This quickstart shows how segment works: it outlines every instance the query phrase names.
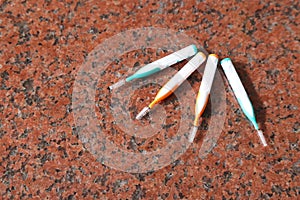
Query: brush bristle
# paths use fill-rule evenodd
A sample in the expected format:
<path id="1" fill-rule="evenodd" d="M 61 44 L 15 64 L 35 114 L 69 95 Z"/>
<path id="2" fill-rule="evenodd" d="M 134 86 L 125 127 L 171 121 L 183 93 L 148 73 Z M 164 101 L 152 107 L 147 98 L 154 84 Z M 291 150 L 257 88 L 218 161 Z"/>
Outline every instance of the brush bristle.
<path id="1" fill-rule="evenodd" d="M 267 144 L 264 136 L 262 131 L 261 130 L 257 130 L 258 135 L 263 145 L 263 146 L 267 146 Z"/>
<path id="2" fill-rule="evenodd" d="M 136 117 L 137 120 L 139 120 L 147 114 L 150 110 L 150 108 L 148 107 L 147 107 L 143 108 L 143 109 Z"/>
<path id="3" fill-rule="evenodd" d="M 121 80 L 114 84 L 110 86 L 109 87 L 110 91 L 111 90 L 115 89 L 125 84 L 125 80 L 123 80 L 125 79 Z"/>
<path id="4" fill-rule="evenodd" d="M 188 140 L 191 144 L 193 142 L 197 132 L 198 128 L 197 126 L 193 126 L 193 127 L 190 132 L 188 139 Z"/>

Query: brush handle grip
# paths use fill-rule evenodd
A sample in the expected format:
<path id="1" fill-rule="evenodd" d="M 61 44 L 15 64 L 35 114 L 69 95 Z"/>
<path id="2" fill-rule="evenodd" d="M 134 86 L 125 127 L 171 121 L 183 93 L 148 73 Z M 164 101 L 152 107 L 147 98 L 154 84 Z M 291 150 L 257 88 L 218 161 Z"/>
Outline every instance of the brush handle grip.
<path id="1" fill-rule="evenodd" d="M 181 61 L 190 57 L 196 54 L 197 52 L 198 51 L 196 46 L 194 45 L 190 45 L 186 47 L 168 55 L 153 62 L 148 64 L 141 68 L 134 74 L 125 79 L 128 82 L 134 79 L 146 77 L 162 70 Z"/>
<path id="2" fill-rule="evenodd" d="M 240 79 L 236 71 L 232 62 L 230 58 L 226 58 L 221 61 L 221 65 L 230 85 L 238 102 L 247 118 L 250 120 L 255 127 L 255 130 L 259 128 L 257 124 L 252 104 L 248 96 Z"/>
<path id="3" fill-rule="evenodd" d="M 168 97 L 170 95 L 190 76 L 201 64 L 205 61 L 206 57 L 202 52 L 198 52 L 187 64 L 170 79 L 159 91 L 156 96 L 154 100 L 149 106 L 151 108 L 157 103 Z"/>
<path id="4" fill-rule="evenodd" d="M 196 101 L 195 112 L 195 118 L 194 125 L 197 126 L 198 124 L 198 119 L 202 114 L 204 111 L 206 107 L 211 89 L 215 74 L 217 66 L 218 61 L 218 57 L 214 54 L 210 54 L 208 57 L 207 62 L 205 67 L 203 76 L 199 90 Z"/>
<path id="5" fill-rule="evenodd" d="M 202 52 L 199 52 L 180 70 L 162 87 L 172 91 L 173 91 L 187 79 L 201 64 L 205 61 L 206 57 Z"/>

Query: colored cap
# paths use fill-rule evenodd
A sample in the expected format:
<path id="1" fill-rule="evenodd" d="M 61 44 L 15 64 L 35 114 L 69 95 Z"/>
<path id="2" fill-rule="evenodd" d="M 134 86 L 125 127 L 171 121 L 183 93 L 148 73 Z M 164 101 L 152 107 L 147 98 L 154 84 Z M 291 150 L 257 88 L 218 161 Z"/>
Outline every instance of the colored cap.
<path id="1" fill-rule="evenodd" d="M 223 62 L 227 62 L 232 60 L 229 58 L 224 58 L 223 60 L 222 58 L 221 65 Z"/>
<path id="2" fill-rule="evenodd" d="M 195 53 L 199 52 L 198 51 L 197 47 L 195 47 L 197 46 L 193 44 L 192 46 L 194 50 Z"/>
<path id="3" fill-rule="evenodd" d="M 209 56 L 213 56 L 217 58 L 218 60 L 218 56 L 215 54 L 209 54 Z"/>

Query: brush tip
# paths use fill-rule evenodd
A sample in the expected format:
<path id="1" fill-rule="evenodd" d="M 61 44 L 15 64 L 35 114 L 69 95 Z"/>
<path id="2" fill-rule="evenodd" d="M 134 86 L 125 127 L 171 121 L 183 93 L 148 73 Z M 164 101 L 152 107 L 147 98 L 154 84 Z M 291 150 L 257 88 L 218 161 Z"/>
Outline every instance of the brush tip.
<path id="1" fill-rule="evenodd" d="M 139 120 L 147 114 L 150 110 L 150 108 L 148 107 L 147 107 L 143 108 L 143 109 L 136 117 L 137 120 Z"/>
<path id="2" fill-rule="evenodd" d="M 267 145 L 265 138 L 262 131 L 261 130 L 257 130 L 258 135 L 264 147 L 268 146 Z"/>
<path id="3" fill-rule="evenodd" d="M 198 127 L 197 126 L 193 126 L 193 127 L 190 132 L 188 139 L 188 140 L 191 144 L 193 142 L 198 129 Z"/>
<path id="4" fill-rule="evenodd" d="M 111 90 L 115 89 L 125 84 L 125 79 L 123 79 L 114 84 L 110 86 L 109 87 L 110 91 Z"/>

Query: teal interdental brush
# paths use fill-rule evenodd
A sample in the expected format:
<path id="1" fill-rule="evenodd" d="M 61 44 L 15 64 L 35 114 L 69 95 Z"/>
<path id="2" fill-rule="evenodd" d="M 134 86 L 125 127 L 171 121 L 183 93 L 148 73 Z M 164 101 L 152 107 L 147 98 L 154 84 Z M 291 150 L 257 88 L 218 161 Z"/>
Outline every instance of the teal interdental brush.
<path id="1" fill-rule="evenodd" d="M 257 122 L 255 116 L 253 107 L 249 98 L 238 75 L 230 58 L 226 58 L 221 61 L 221 65 L 230 85 L 242 110 L 246 116 L 251 122 L 257 131 L 259 137 L 263 145 L 263 146 L 267 146 L 267 144 L 264 136 L 262 131 L 260 130 Z"/>
<path id="2" fill-rule="evenodd" d="M 135 79 L 143 78 L 158 72 L 185 59 L 186 59 L 194 55 L 198 52 L 197 47 L 193 44 L 192 44 L 169 55 L 155 61 L 144 66 L 137 71 L 137 72 L 130 76 L 125 79 L 123 79 L 112 85 L 108 87 L 110 88 L 108 89 L 112 90 L 119 87 L 123 85 L 127 82 L 129 82 Z"/>

